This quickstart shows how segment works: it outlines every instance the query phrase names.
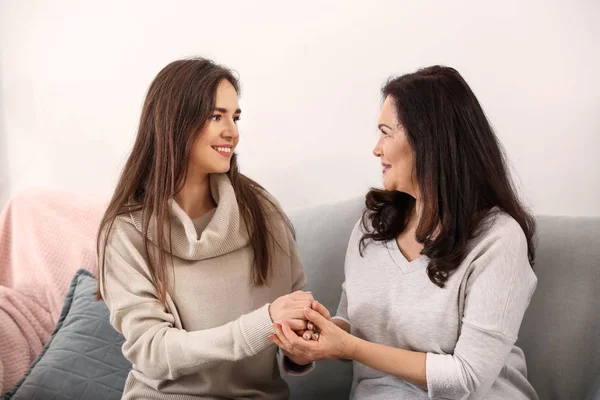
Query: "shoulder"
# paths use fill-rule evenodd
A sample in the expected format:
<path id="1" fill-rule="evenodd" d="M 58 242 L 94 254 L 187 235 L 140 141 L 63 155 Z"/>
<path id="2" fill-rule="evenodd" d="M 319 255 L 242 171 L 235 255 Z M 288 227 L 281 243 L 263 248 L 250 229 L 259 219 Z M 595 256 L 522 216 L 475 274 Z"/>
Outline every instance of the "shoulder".
<path id="1" fill-rule="evenodd" d="M 261 186 L 253 186 L 253 190 L 256 192 L 258 200 L 260 203 L 266 219 L 273 223 L 282 224 L 286 225 L 289 221 L 287 216 L 277 198 L 263 187 Z"/>
<path id="2" fill-rule="evenodd" d="M 489 212 L 482 222 L 479 236 L 474 239 L 479 246 L 484 248 L 495 247 L 501 247 L 508 250 L 527 250 L 527 239 L 522 228 L 514 218 L 501 210 L 496 209 Z"/>
<path id="3" fill-rule="evenodd" d="M 258 198 L 261 203 L 268 211 L 282 213 L 283 210 L 280 203 L 275 196 L 268 191 L 268 190 L 263 187 L 259 186 L 254 186 L 253 188 L 257 194 Z"/>
<path id="4" fill-rule="evenodd" d="M 238 178 L 236 179 L 237 183 L 240 187 L 236 189 L 236 196 L 238 196 L 240 190 L 245 194 L 243 199 L 237 198 L 238 207 L 247 206 L 251 207 L 255 204 L 247 204 L 257 202 L 261 210 L 264 214 L 265 218 L 270 218 L 280 216 L 286 216 L 279 202 L 274 195 L 261 185 L 245 175 L 240 173 Z M 226 177 L 229 186 L 234 186 L 231 182 L 231 178 L 224 174 L 218 174 Z M 244 186 L 244 190 L 240 189 Z"/>
<path id="5" fill-rule="evenodd" d="M 529 274 L 532 271 L 528 256 L 528 240 L 523 230 L 517 221 L 507 213 L 496 209 L 491 211 L 482 222 L 477 236 L 471 240 L 469 255 L 467 256 L 468 262 L 473 268 L 480 269 L 500 269 L 504 271 L 527 270 Z"/>
<path id="6" fill-rule="evenodd" d="M 350 240 L 352 242 L 357 242 L 363 237 L 366 232 L 363 223 L 363 217 L 361 216 L 355 224 L 352 230 Z"/>
<path id="7" fill-rule="evenodd" d="M 106 243 L 106 251 L 121 253 L 131 252 L 132 247 L 139 249 L 143 248 L 143 237 L 141 231 L 141 219 L 142 211 L 136 211 L 134 212 L 128 212 L 118 215 L 112 222 L 108 222 L 102 229 L 100 237 L 100 248 L 102 252 Z"/>
<path id="8" fill-rule="evenodd" d="M 371 240 L 367 240 L 364 247 L 360 244 L 363 238 L 367 232 L 363 223 L 363 217 L 360 217 L 354 226 L 351 232 L 346 252 L 346 257 L 357 256 L 361 254 L 361 248 L 363 251 L 362 255 L 366 256 L 370 254 L 369 249 L 373 247 L 377 247 L 381 244 L 378 242 L 374 242 Z"/>
<path id="9" fill-rule="evenodd" d="M 283 209 L 280 203 L 276 197 L 265 188 L 256 183 L 251 185 L 252 189 L 256 194 L 258 199 L 266 212 L 273 213 L 283 213 Z"/>
<path id="10" fill-rule="evenodd" d="M 263 215 L 266 226 L 272 240 L 276 242 L 280 248 L 286 249 L 295 246 L 295 232 L 292 224 L 276 197 L 259 184 L 251 186 L 257 195 L 257 199 L 260 204 L 260 211 Z"/>

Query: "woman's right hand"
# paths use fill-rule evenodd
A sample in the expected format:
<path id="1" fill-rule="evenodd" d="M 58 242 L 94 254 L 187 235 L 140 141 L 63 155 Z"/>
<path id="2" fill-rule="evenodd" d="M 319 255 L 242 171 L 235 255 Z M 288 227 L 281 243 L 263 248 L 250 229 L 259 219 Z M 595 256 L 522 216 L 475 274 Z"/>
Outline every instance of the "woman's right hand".
<path id="1" fill-rule="evenodd" d="M 269 306 L 269 311 L 271 319 L 274 323 L 279 323 L 282 321 L 287 320 L 291 328 L 296 331 L 303 331 L 307 329 L 307 321 L 304 313 L 304 309 L 311 306 L 314 299 L 311 292 L 296 291 L 296 292 L 278 298 Z"/>

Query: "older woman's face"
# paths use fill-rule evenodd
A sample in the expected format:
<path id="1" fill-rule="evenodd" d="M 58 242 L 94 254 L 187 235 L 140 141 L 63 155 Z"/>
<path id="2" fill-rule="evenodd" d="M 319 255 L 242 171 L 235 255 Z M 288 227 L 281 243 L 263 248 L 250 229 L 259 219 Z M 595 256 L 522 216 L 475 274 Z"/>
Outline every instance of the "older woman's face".
<path id="1" fill-rule="evenodd" d="M 394 190 L 406 193 L 416 198 L 418 197 L 418 184 L 416 179 L 414 163 L 414 152 L 409 142 L 405 129 L 400 123 L 397 116 L 394 98 L 388 95 L 383 104 L 380 113 L 378 124 L 378 128 L 380 132 L 380 137 L 372 153 L 381 160 L 383 176 L 383 185 L 385 190 L 392 191 Z"/>

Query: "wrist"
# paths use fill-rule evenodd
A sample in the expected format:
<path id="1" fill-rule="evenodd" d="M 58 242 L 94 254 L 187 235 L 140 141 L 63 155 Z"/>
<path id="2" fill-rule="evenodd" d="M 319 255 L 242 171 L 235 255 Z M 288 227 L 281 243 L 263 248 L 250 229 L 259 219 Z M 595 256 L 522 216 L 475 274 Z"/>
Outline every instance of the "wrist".
<path id="1" fill-rule="evenodd" d="M 267 310 L 272 323 L 276 322 L 273 317 L 272 312 L 271 314 L 271 309 L 272 303 L 266 303 L 268 304 L 268 308 Z"/>
<path id="2" fill-rule="evenodd" d="M 342 358 L 348 360 L 355 360 L 357 356 L 358 349 L 360 345 L 360 339 L 350 333 L 346 333 L 346 337 L 345 344 L 343 350 Z"/>

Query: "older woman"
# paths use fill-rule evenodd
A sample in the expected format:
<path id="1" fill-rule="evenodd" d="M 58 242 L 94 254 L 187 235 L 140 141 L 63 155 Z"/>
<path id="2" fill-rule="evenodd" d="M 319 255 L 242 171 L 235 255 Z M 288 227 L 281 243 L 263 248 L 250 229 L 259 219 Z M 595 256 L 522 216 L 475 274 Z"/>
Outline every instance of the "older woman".
<path id="1" fill-rule="evenodd" d="M 333 319 L 325 308 L 315 301 L 304 314 L 321 331 L 316 340 L 307 340 L 295 334 L 287 321 L 276 325 L 276 334 L 269 337 L 280 347 L 303 361 L 333 358 L 354 360 L 353 399 L 538 399 L 528 380 L 524 354 L 515 344 L 521 322 L 537 283 L 532 267 L 534 256 L 534 221 L 520 202 L 512 185 L 501 147 L 476 97 L 460 74 L 452 68 L 434 66 L 390 80 L 383 88 L 384 100 L 378 124 L 381 135 L 373 153 L 381 160 L 384 190 L 373 189 L 366 195 L 366 211 L 351 235 L 345 262 L 345 281 L 337 314 Z"/>

